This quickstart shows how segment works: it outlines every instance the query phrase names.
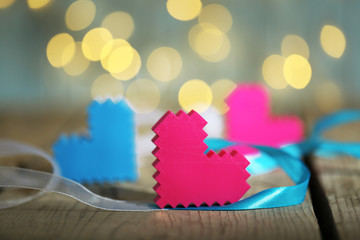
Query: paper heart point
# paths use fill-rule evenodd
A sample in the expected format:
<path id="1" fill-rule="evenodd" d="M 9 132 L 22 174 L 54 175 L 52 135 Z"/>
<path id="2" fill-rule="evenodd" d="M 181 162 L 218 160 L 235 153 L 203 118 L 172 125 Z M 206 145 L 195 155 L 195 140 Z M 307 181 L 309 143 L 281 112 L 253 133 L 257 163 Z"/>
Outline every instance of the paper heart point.
<path id="1" fill-rule="evenodd" d="M 153 187 L 157 194 L 155 202 L 161 209 L 168 205 L 172 207 L 176 207 L 180 205 L 187 207 L 191 204 L 198 206 L 205 204 L 209 206 L 216 204 L 222 205 L 238 201 L 250 187 L 246 181 L 250 174 L 245 170 L 249 163 L 246 158 L 236 151 L 227 152 L 223 150 L 217 154 L 213 150 L 204 155 L 207 145 L 203 142 L 207 135 L 202 128 L 208 123 L 197 113 L 193 110 L 188 114 L 180 110 L 176 115 L 169 111 L 156 123 L 152 129 L 157 135 L 152 139 L 156 146 L 157 146 L 153 152 L 156 159 L 153 165 L 158 171 L 154 174 L 154 178 L 158 183 Z"/>
<path id="2" fill-rule="evenodd" d="M 298 142 L 303 139 L 303 123 L 297 116 L 272 116 L 270 110 L 270 99 L 266 90 L 262 85 L 256 84 L 241 84 L 233 91 L 227 99 L 227 104 L 230 108 L 226 115 L 227 136 L 229 140 L 247 143 L 270 146 L 277 147 L 286 144 Z"/>

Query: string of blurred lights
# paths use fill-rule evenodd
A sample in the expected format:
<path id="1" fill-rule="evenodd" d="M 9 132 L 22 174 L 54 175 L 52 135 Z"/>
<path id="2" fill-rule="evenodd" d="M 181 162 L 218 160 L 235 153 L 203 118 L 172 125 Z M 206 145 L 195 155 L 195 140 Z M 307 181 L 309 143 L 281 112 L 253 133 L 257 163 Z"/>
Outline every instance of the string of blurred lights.
<path id="1" fill-rule="evenodd" d="M 139 51 L 132 46 L 130 38 L 134 34 L 136 25 L 133 17 L 130 13 L 116 9 L 103 17 L 100 25 L 93 27 L 94 19 L 103 13 L 98 13 L 95 2 L 88 0 L 78 0 L 70 3 L 64 14 L 64 23 L 69 31 L 56 34 L 49 40 L 46 49 L 46 55 L 49 63 L 56 68 L 61 68 L 70 76 L 78 76 L 95 66 L 91 62 L 98 63 L 105 72 L 101 73 L 99 77 L 94 79 L 91 90 L 91 94 L 93 98 L 111 97 L 115 100 L 125 96 L 128 101 L 135 111 L 146 113 L 153 111 L 158 107 L 161 99 L 161 84 L 182 84 L 178 88 L 178 104 L 186 110 L 194 109 L 200 113 L 206 111 L 212 105 L 221 115 L 228 111 L 224 99 L 235 85 L 235 81 L 219 76 L 218 80 L 209 85 L 206 79 L 199 80 L 197 75 L 184 80 L 181 74 L 188 71 L 184 63 L 186 58 L 184 49 L 177 49 L 172 46 L 157 46 L 151 50 L 148 56 Z M 181 22 L 193 20 L 192 25 L 188 30 L 187 39 L 189 48 L 201 59 L 212 64 L 217 64 L 227 59 L 232 52 L 232 42 L 231 31 L 233 27 L 233 17 L 228 8 L 218 3 L 206 3 L 200 0 L 166 0 L 166 10 L 170 17 Z M 304 38 L 293 33 L 283 36 L 280 46 L 280 54 L 274 53 L 265 58 L 260 69 L 263 79 L 267 85 L 276 90 L 284 89 L 288 86 L 297 89 L 303 89 L 309 84 L 313 76 L 313 65 L 309 46 Z M 332 58 L 341 58 L 346 48 L 346 37 L 339 27 L 331 25 L 323 25 L 319 35 L 320 45 L 325 53 Z M 316 85 L 316 95 L 314 100 L 319 109 L 327 112 L 333 109 L 325 102 L 329 101 L 324 89 L 332 92 L 333 106 L 340 106 L 343 102 L 340 87 L 325 76 L 326 81 Z M 50 0 L 27 0 L 30 9 L 39 9 L 49 5 Z M 10 7 L 16 0 L 1 0 L 0 9 Z M 137 75 L 145 69 L 150 77 Z M 178 35 L 179 41 L 186 40 L 186 36 Z M 120 82 L 130 80 L 129 86 Z M 77 37 L 82 34 L 82 40 Z"/>

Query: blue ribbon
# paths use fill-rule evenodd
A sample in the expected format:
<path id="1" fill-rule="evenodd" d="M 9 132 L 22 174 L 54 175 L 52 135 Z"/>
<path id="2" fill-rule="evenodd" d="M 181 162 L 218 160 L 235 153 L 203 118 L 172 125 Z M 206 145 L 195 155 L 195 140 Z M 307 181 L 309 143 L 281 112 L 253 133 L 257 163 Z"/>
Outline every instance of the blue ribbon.
<path id="1" fill-rule="evenodd" d="M 308 169 L 300 158 L 305 155 L 313 153 L 322 154 L 328 156 L 332 156 L 342 154 L 350 155 L 356 158 L 360 158 L 360 142 L 354 142 L 342 143 L 328 140 L 323 138 L 322 134 L 326 131 L 340 125 L 360 120 L 360 111 L 352 110 L 344 110 L 323 118 L 316 123 L 313 129 L 312 134 L 309 139 L 297 144 L 288 145 L 279 149 L 263 146 L 252 146 L 259 150 L 261 155 L 252 161 L 247 170 L 253 174 L 263 173 L 272 170 L 277 167 L 281 167 L 293 181 L 295 185 L 267 189 L 235 203 L 223 206 L 218 206 L 190 208 L 185 209 L 208 210 L 244 210 L 281 207 L 295 205 L 303 202 L 305 198 L 310 177 L 310 173 Z M 204 140 L 210 149 L 216 151 L 223 148 L 235 145 L 239 143 L 229 141 L 222 139 L 213 139 Z"/>
<path id="2" fill-rule="evenodd" d="M 356 158 L 360 158 L 360 142 L 339 142 L 328 140 L 322 137 L 322 133 L 337 126 L 353 122 L 360 121 L 360 111 L 354 110 L 343 110 L 328 116 L 318 121 L 314 127 L 311 137 L 309 139 L 310 142 L 315 142 L 318 144 L 315 150 L 317 155 L 324 155 L 328 157 L 339 155 L 349 155 Z"/>

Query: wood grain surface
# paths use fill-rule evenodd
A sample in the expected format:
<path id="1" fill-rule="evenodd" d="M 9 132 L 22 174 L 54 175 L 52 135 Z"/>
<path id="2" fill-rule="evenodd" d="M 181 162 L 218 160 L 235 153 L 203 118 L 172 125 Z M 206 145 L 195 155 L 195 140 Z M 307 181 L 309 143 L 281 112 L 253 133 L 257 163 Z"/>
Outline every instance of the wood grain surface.
<path id="1" fill-rule="evenodd" d="M 319 157 L 315 158 L 315 167 L 326 196 L 328 200 L 340 238 L 343 239 L 360 239 L 360 160 L 347 156 L 338 156 L 335 158 L 327 158 Z M 344 142 L 349 142 L 360 141 L 360 123 L 351 123 L 334 129 L 326 133 L 325 136 L 329 139 Z"/>

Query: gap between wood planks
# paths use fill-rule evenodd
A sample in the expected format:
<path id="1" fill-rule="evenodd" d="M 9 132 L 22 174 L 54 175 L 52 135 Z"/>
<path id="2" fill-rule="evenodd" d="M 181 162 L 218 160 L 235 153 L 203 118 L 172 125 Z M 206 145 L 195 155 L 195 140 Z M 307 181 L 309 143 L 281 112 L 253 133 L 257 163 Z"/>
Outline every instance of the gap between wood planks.
<path id="1" fill-rule="evenodd" d="M 320 232 L 323 239 L 328 240 L 336 240 L 340 239 L 336 226 L 332 211 L 327 197 L 322 187 L 314 167 L 314 157 L 312 154 L 304 155 L 304 162 L 308 167 L 311 173 L 311 176 L 309 184 L 309 190 L 314 212 L 319 224 Z"/>

